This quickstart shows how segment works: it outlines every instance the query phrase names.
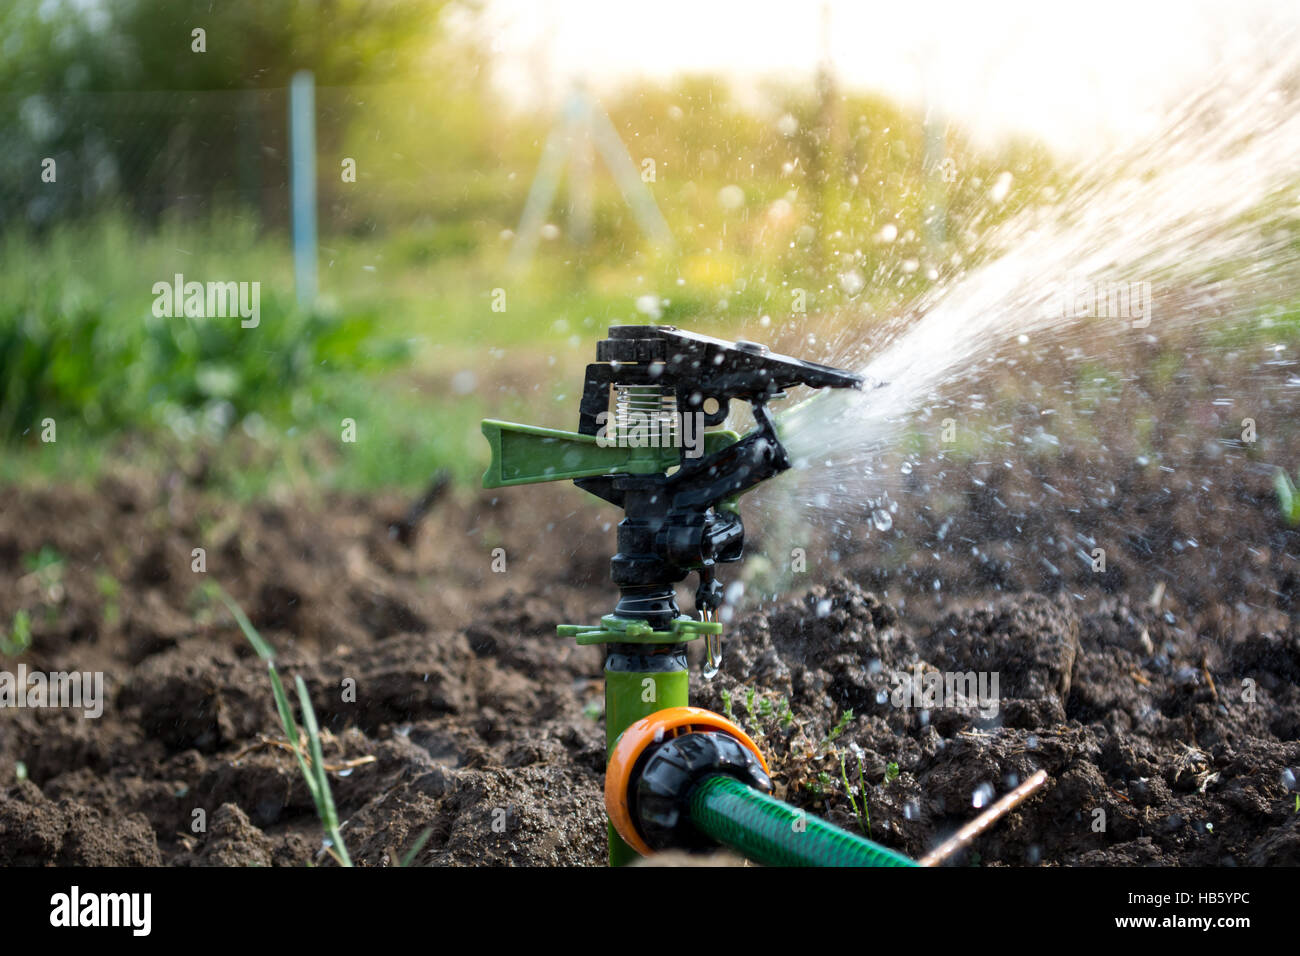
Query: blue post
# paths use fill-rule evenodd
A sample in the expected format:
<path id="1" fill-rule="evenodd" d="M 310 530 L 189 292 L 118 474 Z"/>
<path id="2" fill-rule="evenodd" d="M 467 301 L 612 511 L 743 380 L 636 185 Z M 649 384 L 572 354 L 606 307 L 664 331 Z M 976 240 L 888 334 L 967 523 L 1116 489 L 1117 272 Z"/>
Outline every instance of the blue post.
<path id="1" fill-rule="evenodd" d="M 289 102 L 291 219 L 297 301 L 303 307 L 309 306 L 315 301 L 317 282 L 317 254 L 314 77 L 310 71 L 299 71 L 291 79 Z"/>

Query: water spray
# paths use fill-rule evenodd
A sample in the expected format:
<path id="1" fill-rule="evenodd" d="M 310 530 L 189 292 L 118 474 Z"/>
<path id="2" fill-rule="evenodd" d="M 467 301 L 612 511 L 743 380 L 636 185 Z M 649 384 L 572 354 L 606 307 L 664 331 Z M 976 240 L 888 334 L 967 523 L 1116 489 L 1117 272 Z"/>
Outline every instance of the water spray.
<path id="1" fill-rule="evenodd" d="M 483 482 L 485 489 L 565 479 L 623 510 L 610 575 L 621 593 L 615 608 L 596 625 L 560 625 L 556 631 L 582 645 L 605 645 L 606 799 L 610 865 L 621 865 L 657 851 L 725 845 L 758 862 L 781 865 L 915 866 L 910 858 L 820 820 L 769 796 L 773 785 L 763 755 L 743 730 L 722 716 L 689 705 L 687 643 L 701 637 L 706 642 L 706 678 L 720 667 L 722 623 L 716 619 L 724 594 L 716 566 L 741 560 L 745 538 L 738 497 L 792 466 L 768 403 L 783 398 L 789 388 L 861 389 L 865 379 L 851 372 L 775 353 L 759 343 L 727 341 L 663 326 L 620 326 L 597 344 L 597 361 L 586 368 L 577 432 L 486 420 L 481 425 L 493 453 Z M 735 400 L 748 402 L 756 425 L 745 437 L 722 427 Z M 674 586 L 692 573 L 697 575 L 693 618 L 679 610 Z"/>

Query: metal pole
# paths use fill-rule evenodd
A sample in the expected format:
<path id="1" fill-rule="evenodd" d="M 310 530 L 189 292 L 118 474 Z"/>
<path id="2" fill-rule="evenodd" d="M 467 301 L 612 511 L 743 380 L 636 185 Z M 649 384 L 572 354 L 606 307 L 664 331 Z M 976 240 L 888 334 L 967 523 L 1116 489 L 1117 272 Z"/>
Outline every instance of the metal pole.
<path id="1" fill-rule="evenodd" d="M 317 296 L 317 248 L 314 77 L 310 71 L 299 71 L 292 76 L 289 99 L 291 223 L 297 300 L 300 306 L 309 307 Z"/>

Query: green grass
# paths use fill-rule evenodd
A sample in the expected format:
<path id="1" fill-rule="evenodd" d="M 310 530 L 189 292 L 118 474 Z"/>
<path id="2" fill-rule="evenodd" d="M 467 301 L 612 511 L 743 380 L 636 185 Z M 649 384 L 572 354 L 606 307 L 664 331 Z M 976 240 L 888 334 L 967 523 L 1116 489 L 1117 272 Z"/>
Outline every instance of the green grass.
<path id="1" fill-rule="evenodd" d="M 841 751 L 840 758 L 840 773 L 845 792 L 864 835 L 871 838 L 871 828 L 869 812 L 867 805 L 864 768 L 861 754 L 856 754 L 858 769 L 858 792 L 860 803 L 854 798 L 853 789 L 849 782 L 846 769 L 846 755 Z"/>
<path id="2" fill-rule="evenodd" d="M 30 648 L 32 641 L 30 614 L 25 609 L 19 609 L 14 615 L 8 633 L 0 633 L 0 655 L 8 657 L 15 657 L 23 653 Z"/>
<path id="3" fill-rule="evenodd" d="M 351 867 L 352 863 L 340 830 L 340 823 L 326 771 L 318 724 L 305 683 L 300 676 L 295 676 L 295 687 L 306 731 L 306 746 L 302 743 L 304 735 L 294 717 L 293 709 L 275 665 L 274 651 L 255 629 L 239 605 L 219 588 L 217 594 L 230 612 L 247 640 L 267 666 L 277 710 L 286 736 L 309 790 L 326 836 L 326 849 L 341 866 Z M 412 858 L 422 844 L 425 836 L 411 852 Z"/>
<path id="4" fill-rule="evenodd" d="M 1300 495 L 1290 477 L 1284 469 L 1278 468 L 1275 473 L 1274 485 L 1283 518 L 1291 525 L 1300 524 Z"/>
<path id="5" fill-rule="evenodd" d="M 258 632 L 236 601 L 217 585 L 203 588 L 203 599 L 209 601 L 215 596 L 225 605 L 254 651 L 266 663 L 277 711 L 288 742 L 311 795 L 326 838 L 326 851 L 342 867 L 354 866 L 341 833 L 341 825 L 329 782 L 317 720 L 306 685 L 301 676 L 295 676 L 294 683 L 303 725 L 302 730 L 295 719 L 292 704 L 275 665 L 274 650 Z M 430 839 L 433 828 L 425 828 L 396 864 L 403 868 L 409 867 Z"/>

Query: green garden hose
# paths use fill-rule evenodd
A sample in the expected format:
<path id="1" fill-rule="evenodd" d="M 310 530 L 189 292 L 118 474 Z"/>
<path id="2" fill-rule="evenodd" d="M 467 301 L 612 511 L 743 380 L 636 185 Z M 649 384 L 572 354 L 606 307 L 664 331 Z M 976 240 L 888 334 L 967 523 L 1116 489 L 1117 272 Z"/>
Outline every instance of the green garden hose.
<path id="1" fill-rule="evenodd" d="M 911 867 L 917 864 L 905 856 L 811 816 L 732 777 L 719 774 L 703 780 L 692 793 L 689 806 L 691 819 L 696 828 L 718 842 L 761 864 L 779 866 Z"/>

